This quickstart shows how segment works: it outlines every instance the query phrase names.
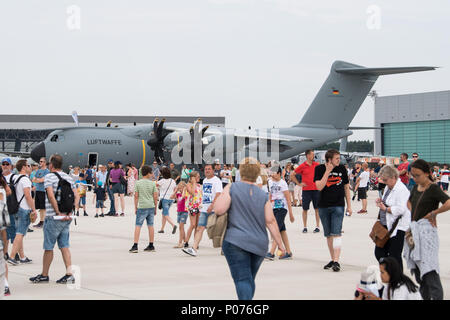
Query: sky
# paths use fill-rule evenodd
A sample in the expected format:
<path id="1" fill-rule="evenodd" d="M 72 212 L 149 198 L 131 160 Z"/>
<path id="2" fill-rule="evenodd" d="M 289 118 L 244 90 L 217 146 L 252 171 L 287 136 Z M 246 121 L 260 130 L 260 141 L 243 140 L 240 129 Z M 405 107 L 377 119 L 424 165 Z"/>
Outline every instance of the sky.
<path id="1" fill-rule="evenodd" d="M 287 127 L 298 123 L 328 75 L 333 60 L 342 60 L 369 67 L 410 66 L 436 66 L 443 67 L 433 71 L 380 77 L 374 87 L 380 96 L 434 91 L 449 90 L 450 24 L 450 2 L 446 0 L 421 1 L 355 0 L 338 1 L 284 0 L 94 0 L 24 0 L 20 1 L 3 1 L 0 5 L 0 114 L 71 114 L 74 109 L 81 115 L 171 115 L 225 116 L 227 127 L 247 128 Z M 374 102 L 369 96 L 352 122 L 351 126 L 374 126 Z M 357 131 L 349 140 L 373 139 L 373 131 Z"/>

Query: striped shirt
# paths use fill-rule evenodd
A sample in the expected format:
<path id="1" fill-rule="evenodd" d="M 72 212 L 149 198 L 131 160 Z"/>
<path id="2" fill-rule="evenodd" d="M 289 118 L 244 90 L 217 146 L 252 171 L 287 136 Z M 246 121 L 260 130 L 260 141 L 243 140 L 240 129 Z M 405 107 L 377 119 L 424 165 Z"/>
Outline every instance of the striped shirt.
<path id="1" fill-rule="evenodd" d="M 47 191 L 48 186 L 53 188 L 53 192 L 55 193 L 57 189 L 59 181 L 58 177 L 52 172 L 45 176 L 44 186 Z M 46 212 L 46 216 L 54 216 L 56 215 L 55 211 L 53 207 L 49 201 L 47 195 L 45 198 Z M 76 188 L 72 179 L 69 175 L 64 172 L 60 171 L 57 172 L 60 176 L 71 184 L 72 189 Z"/>

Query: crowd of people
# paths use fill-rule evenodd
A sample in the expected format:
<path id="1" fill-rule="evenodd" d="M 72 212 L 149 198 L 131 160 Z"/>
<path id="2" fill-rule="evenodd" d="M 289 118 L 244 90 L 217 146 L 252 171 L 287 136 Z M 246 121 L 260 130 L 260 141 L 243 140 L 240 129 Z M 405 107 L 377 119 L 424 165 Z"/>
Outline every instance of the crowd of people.
<path id="1" fill-rule="evenodd" d="M 322 268 L 336 272 L 341 270 L 340 262 L 343 216 L 353 216 L 352 199 L 362 203 L 358 214 L 368 214 L 368 191 L 375 186 L 380 193 L 375 203 L 379 211 L 376 223 L 379 227 L 374 238 L 383 233 L 385 242 L 375 241 L 374 255 L 380 263 L 379 268 L 386 287 L 384 291 L 368 291 L 360 286 L 356 299 L 393 299 L 409 296 L 405 293 L 410 291 L 413 298 L 443 299 L 443 291 L 439 276 L 438 247 L 436 216 L 450 209 L 450 199 L 447 194 L 449 170 L 446 165 L 441 169 L 432 168 L 414 152 L 410 163 L 407 154 L 401 154 L 401 164 L 397 167 L 380 163 L 373 169 L 366 163 L 357 163 L 351 168 L 340 163 L 341 157 L 337 150 L 327 150 L 324 164 L 316 163 L 314 150 L 306 150 L 306 161 L 300 164 L 288 163 L 284 166 L 274 160 L 265 165 L 251 158 L 245 158 L 238 166 L 222 164 L 217 160 L 198 169 L 183 165 L 179 171 L 174 164 L 159 165 L 155 160 L 150 166 L 144 165 L 139 168 L 130 163 L 124 167 L 120 161 L 109 160 L 106 165 L 81 168 L 69 166 L 68 172 L 63 172 L 63 158 L 59 155 L 40 159 L 39 164 L 28 164 L 27 160 L 19 160 L 14 167 L 9 158 L 3 158 L 0 178 L 1 248 L 5 254 L 0 259 L 0 277 L 4 269 L 5 277 L 0 282 L 6 295 L 10 294 L 6 264 L 13 266 L 33 262 L 25 254 L 24 238 L 35 221 L 34 229 L 43 229 L 44 235 L 43 245 L 44 249 L 42 272 L 29 280 L 34 283 L 48 282 L 54 247 L 57 241 L 66 267 L 66 274 L 56 282 L 62 284 L 74 282 L 69 244 L 70 223 L 83 212 L 83 216 L 87 216 L 87 194 L 91 191 L 96 218 L 126 216 L 125 196 L 133 198 L 135 218 L 134 240 L 129 253 L 137 253 L 142 225 L 146 222 L 149 235 L 148 245 L 143 251 L 155 251 L 155 238 L 154 221 L 157 210 L 161 212 L 161 228 L 158 233 L 166 233 L 166 224 L 171 225 L 171 234 L 179 233 L 175 246 L 191 257 L 199 256 L 199 245 L 205 231 L 218 242 L 229 266 L 239 299 L 252 299 L 255 291 L 255 278 L 263 260 L 290 260 L 293 256 L 285 224 L 286 216 L 294 223 L 293 207 L 302 206 L 303 233 L 308 233 L 307 216 L 312 206 L 315 214 L 315 227 L 312 233 L 320 233 L 322 226 L 331 260 Z M 403 273 L 404 259 L 407 267 L 415 274 L 418 287 Z M 170 217 L 169 210 L 175 202 L 177 211 L 176 221 Z M 105 202 L 110 199 L 109 209 Z M 268 232 L 272 240 L 270 245 Z"/>

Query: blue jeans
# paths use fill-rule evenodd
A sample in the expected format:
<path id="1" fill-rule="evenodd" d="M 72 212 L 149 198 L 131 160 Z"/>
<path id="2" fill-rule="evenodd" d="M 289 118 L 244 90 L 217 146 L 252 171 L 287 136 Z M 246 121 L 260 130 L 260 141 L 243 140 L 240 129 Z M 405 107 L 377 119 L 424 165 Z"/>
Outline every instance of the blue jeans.
<path id="1" fill-rule="evenodd" d="M 321 222 L 323 226 L 324 232 L 324 237 L 337 236 L 341 236 L 343 217 L 344 219 L 344 207 L 329 207 L 325 208 L 319 208 L 319 214 Z"/>
<path id="2" fill-rule="evenodd" d="M 239 300 L 252 300 L 255 292 L 255 278 L 260 266 L 264 259 L 264 257 L 253 254 L 238 247 L 224 240 L 222 247 L 225 256 L 230 269 L 231 274 L 235 284 L 237 294 Z"/>
<path id="3" fill-rule="evenodd" d="M 171 205 L 173 202 L 173 200 L 169 199 L 162 199 L 161 202 L 162 200 L 162 205 L 163 209 L 162 214 L 164 216 L 168 216 L 169 214 L 169 209 Z"/>
<path id="4" fill-rule="evenodd" d="M 10 214 L 10 226 L 6 228 L 7 235 L 7 239 L 10 240 L 11 243 L 13 243 L 16 235 L 16 231 L 15 216 Z"/>
<path id="5" fill-rule="evenodd" d="M 110 201 L 111 205 L 110 203 L 110 208 L 109 213 L 116 213 L 114 200 L 114 196 L 112 191 L 110 187 L 108 187 L 107 190 Z"/>

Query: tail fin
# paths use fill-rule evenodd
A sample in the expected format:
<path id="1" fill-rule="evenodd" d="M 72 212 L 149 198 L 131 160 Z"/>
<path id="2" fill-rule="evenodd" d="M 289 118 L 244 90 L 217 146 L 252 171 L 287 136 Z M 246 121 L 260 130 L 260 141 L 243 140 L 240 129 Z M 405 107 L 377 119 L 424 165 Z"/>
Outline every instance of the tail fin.
<path id="1" fill-rule="evenodd" d="M 347 129 L 362 104 L 379 76 L 391 74 L 433 70 L 437 67 L 405 67 L 383 68 L 367 68 L 342 61 L 335 61 L 332 66 L 328 77 L 300 122 L 295 126 L 317 126 L 332 127 L 338 129 Z"/>

